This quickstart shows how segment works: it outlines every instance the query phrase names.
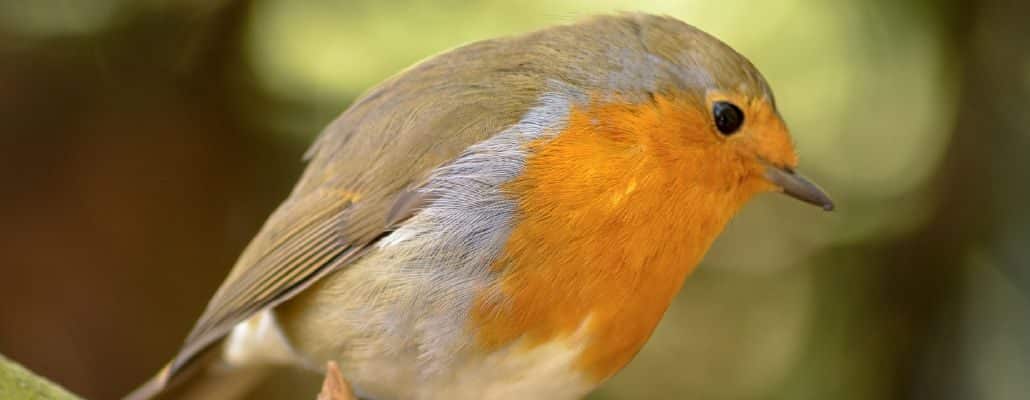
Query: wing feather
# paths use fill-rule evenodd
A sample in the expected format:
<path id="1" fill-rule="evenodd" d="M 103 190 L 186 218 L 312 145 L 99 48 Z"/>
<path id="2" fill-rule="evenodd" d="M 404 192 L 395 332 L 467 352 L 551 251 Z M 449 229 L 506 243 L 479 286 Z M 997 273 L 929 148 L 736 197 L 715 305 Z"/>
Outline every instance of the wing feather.
<path id="1" fill-rule="evenodd" d="M 337 199 L 323 198 L 324 193 L 313 193 L 311 198 L 284 204 L 269 220 L 258 236 L 270 239 L 252 243 L 244 253 L 230 277 L 224 282 L 187 338 L 179 353 L 170 365 L 169 375 L 173 375 L 203 350 L 226 334 L 236 325 L 260 310 L 276 306 L 322 275 L 352 260 L 369 242 L 363 238 L 349 239 L 343 234 L 349 220 L 375 219 L 373 216 L 364 217 L 353 212 L 354 204 L 350 199 Z M 290 220 L 290 216 L 310 216 L 301 220 Z M 385 220 L 380 225 L 386 227 Z"/>

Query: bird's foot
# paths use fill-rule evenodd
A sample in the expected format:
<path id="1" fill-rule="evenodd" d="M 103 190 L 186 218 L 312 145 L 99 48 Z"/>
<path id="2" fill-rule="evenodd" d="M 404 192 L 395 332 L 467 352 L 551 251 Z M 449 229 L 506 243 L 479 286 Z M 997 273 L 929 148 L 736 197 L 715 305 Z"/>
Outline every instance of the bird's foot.
<path id="1" fill-rule="evenodd" d="M 327 365 L 326 373 L 321 392 L 320 392 L 316 400 L 357 400 L 350 386 L 343 377 L 339 369 L 338 364 L 334 361 L 329 361 Z"/>

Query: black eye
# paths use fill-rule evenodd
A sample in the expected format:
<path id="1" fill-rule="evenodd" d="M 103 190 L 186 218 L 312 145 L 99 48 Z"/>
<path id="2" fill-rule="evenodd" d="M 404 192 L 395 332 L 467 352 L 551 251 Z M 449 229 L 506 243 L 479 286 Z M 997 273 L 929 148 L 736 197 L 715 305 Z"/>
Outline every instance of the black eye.
<path id="1" fill-rule="evenodd" d="M 717 129 L 724 135 L 728 136 L 736 132 L 744 122 L 744 114 L 737 106 L 731 103 L 723 101 L 713 103 L 713 116 Z"/>

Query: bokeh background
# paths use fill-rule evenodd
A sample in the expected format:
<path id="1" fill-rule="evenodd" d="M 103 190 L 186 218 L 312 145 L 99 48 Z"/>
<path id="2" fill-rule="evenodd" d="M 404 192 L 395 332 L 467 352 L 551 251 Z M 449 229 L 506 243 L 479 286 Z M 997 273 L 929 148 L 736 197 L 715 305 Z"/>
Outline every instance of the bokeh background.
<path id="1" fill-rule="evenodd" d="M 671 14 L 713 33 L 751 58 L 767 76 L 799 145 L 803 170 L 835 195 L 839 211 L 827 214 L 780 196 L 760 196 L 731 224 L 669 312 L 653 338 L 630 366 L 590 398 L 596 399 L 1030 399 L 1030 113 L 1030 2 L 1018 0 L 726 1 L 532 1 L 44 0 L 0 0 L 0 351 L 90 399 L 115 399 L 149 376 L 172 355 L 237 255 L 302 171 L 301 154 L 320 129 L 368 87 L 426 56 L 470 41 L 526 31 L 596 13 L 628 9 Z M 267 384 L 261 398 L 294 391 L 288 398 L 313 398 L 319 377 L 306 376 L 296 385 Z"/>

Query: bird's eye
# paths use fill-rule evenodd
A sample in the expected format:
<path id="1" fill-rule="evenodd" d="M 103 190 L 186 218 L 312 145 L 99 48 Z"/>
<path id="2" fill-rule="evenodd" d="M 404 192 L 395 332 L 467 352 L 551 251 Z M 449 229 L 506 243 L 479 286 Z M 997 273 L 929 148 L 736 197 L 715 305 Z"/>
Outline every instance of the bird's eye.
<path id="1" fill-rule="evenodd" d="M 723 135 L 728 136 L 736 133 L 744 122 L 744 114 L 737 106 L 729 102 L 721 101 L 713 103 L 713 116 L 717 128 Z"/>

